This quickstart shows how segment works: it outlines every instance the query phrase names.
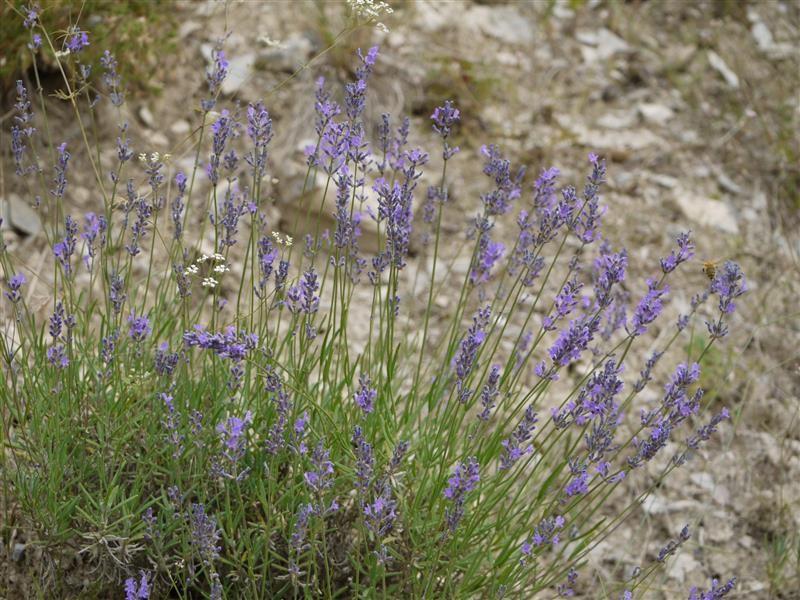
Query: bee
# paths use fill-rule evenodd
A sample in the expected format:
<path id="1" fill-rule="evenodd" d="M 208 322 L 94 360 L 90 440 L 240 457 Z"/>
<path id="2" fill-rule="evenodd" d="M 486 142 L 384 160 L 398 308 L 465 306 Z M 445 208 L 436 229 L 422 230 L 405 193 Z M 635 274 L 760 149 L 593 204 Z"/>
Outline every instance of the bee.
<path id="1" fill-rule="evenodd" d="M 717 267 L 722 260 L 716 260 L 712 261 L 708 260 L 704 260 L 702 265 L 702 269 L 703 273 L 707 276 L 709 280 L 713 281 L 716 275 Z"/>

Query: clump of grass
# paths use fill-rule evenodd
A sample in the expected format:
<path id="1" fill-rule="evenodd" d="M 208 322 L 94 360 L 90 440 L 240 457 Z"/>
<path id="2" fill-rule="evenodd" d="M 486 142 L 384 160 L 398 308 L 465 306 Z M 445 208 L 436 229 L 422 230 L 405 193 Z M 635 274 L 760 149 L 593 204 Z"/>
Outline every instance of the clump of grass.
<path id="1" fill-rule="evenodd" d="M 65 0 L 43 0 L 35 5 L 18 0 L 3 3 L 0 8 L 0 53 L 5 58 L 0 63 L 0 88 L 6 90 L 13 89 L 15 81 L 33 65 L 33 57 L 29 47 L 31 32 L 23 23 L 28 8 L 36 10 L 38 20 L 46 30 L 52 32 L 56 46 L 66 40 L 72 28 L 91 21 L 94 42 L 84 52 L 85 64 L 97 64 L 105 49 L 113 46 L 117 55 L 127 57 L 120 68 L 120 74 L 131 88 L 149 90 L 153 67 L 159 57 L 173 50 L 177 22 L 172 11 L 162 2 L 159 6 L 161 10 L 153 11 L 153 4 L 145 0 L 133 0 L 126 2 L 111 2 L 104 0 L 87 0 L 78 3 Z M 57 62 L 45 53 L 38 56 L 38 68 L 44 72 L 57 69 Z"/>
<path id="2" fill-rule="evenodd" d="M 458 159 L 459 110 L 448 100 L 430 115 L 443 167 L 422 190 L 429 154 L 408 144 L 409 121 L 382 116 L 372 143 L 364 117 L 367 88 L 379 50 L 358 51 L 358 68 L 339 105 L 321 80 L 316 93 L 316 142 L 308 147 L 307 186 L 319 177 L 335 200 L 335 229 L 297 240 L 293 231 L 275 231 L 261 210 L 269 194 L 272 119 L 262 102 L 228 111 L 217 98 L 229 66 L 222 46 L 215 48 L 206 76 L 208 91 L 198 113 L 194 168 L 177 171 L 168 157 L 137 147 L 126 124 L 121 124 L 114 164 L 104 164 L 85 134 L 79 103 L 87 36 L 73 29 L 63 55 L 37 17 L 27 14 L 27 26 L 42 39 L 35 49 L 74 66 L 63 70 L 65 93 L 84 132 L 82 149 L 40 137 L 28 90 L 20 82 L 12 136 L 15 165 L 34 203 L 47 213 L 47 239 L 52 248 L 52 301 L 43 320 L 24 297 L 27 281 L 45 274 L 26 271 L 22 257 L 1 253 L 8 319 L 0 345 L 3 360 L 2 415 L 4 524 L 24 525 L 52 556 L 80 551 L 94 568 L 97 595 L 124 583 L 126 597 L 527 597 L 546 590 L 567 596 L 593 585 L 625 598 L 645 594 L 647 578 L 691 537 L 687 526 L 629 581 L 595 582 L 579 575 L 588 555 L 646 495 L 713 435 L 729 413 L 706 414 L 698 364 L 726 331 L 746 282 L 737 264 L 728 261 L 675 325 L 660 324 L 672 273 L 693 257 L 693 240 L 683 233 L 646 281 L 632 284 L 633 302 L 624 290 L 628 255 L 601 236 L 606 161 L 592 153 L 582 189 L 560 183 L 558 168 L 546 168 L 531 185 L 494 144 L 482 147 L 487 184 L 479 212 L 466 221 L 470 263 L 463 274 L 442 256 L 455 241 L 442 227 L 449 195 L 448 164 Z M 692 362 L 677 364 L 658 402 L 643 406 L 638 396 L 686 328 L 704 312 L 709 340 Z M 74 152 L 82 151 L 91 167 L 102 204 L 79 219 L 67 212 Z M 674 332 L 643 365 L 632 365 L 631 350 L 659 325 Z M 103 102 L 124 103 L 116 61 L 109 52 L 102 61 Z M 361 232 L 372 221 L 381 250 L 369 256 L 358 247 Z M 690 591 L 690 598 L 725 596 L 735 584 L 714 581 L 709 592 Z M 513 217 L 519 231 L 512 239 L 500 240 L 496 224 Z M 419 237 L 429 270 L 408 255 L 413 237 Z M 625 499 L 623 510 L 604 516 L 611 497 Z M 209 181 L 208 195 L 199 193 L 201 177 Z M 63 585 L 63 573 L 53 572 L 54 585 Z M 623 372 L 640 375 L 625 383 Z"/>

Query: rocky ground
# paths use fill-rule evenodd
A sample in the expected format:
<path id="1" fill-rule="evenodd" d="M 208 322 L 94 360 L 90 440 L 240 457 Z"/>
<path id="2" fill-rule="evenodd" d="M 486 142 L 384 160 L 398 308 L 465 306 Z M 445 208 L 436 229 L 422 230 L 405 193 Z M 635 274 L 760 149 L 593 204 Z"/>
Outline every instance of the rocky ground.
<path id="1" fill-rule="evenodd" d="M 796 299 L 800 293 L 800 162 L 800 42 L 800 8 L 793 2 L 485 2 L 419 0 L 393 3 L 396 12 L 385 20 L 389 34 L 367 27 L 338 40 L 334 48 L 325 52 L 343 26 L 343 4 L 309 2 L 179 3 L 179 51 L 155 63 L 152 80 L 161 93 L 131 99 L 128 115 L 138 150 L 172 152 L 176 166 L 190 167 L 194 158 L 188 141 L 197 119 L 191 111 L 203 92 L 204 69 L 214 41 L 230 32 L 226 47 L 233 72 L 223 91 L 228 100 L 265 101 L 275 121 L 276 136 L 272 144 L 274 220 L 283 231 L 290 227 L 305 171 L 301 149 L 312 133 L 313 81 L 322 73 L 333 82 L 349 80 L 354 49 L 378 43 L 382 48 L 369 101 L 372 120 L 382 112 L 412 115 L 412 139 L 428 150 L 435 148 L 426 117 L 445 99 L 453 99 L 465 115 L 461 132 L 462 154 L 453 162 L 452 197 L 446 228 L 455 237 L 462 233 L 463 214 L 477 207 L 479 191 L 486 187 L 477 150 L 482 143 L 497 143 L 515 163 L 529 165 L 529 179 L 544 166 L 558 165 L 566 181 L 581 182 L 589 150 L 608 157 L 608 238 L 629 249 L 633 282 L 646 276 L 680 230 L 693 229 L 701 258 L 739 260 L 752 290 L 743 300 L 730 338 L 712 355 L 703 383 L 735 416 L 733 423 L 643 504 L 594 554 L 589 568 L 597 577 L 618 581 L 652 560 L 663 544 L 688 522 L 695 533 L 679 554 L 658 573 L 648 595 L 675 599 L 691 585 L 707 586 L 710 577 L 738 576 L 738 598 L 800 598 L 800 353 L 800 319 Z M 25 253 L 31 269 L 41 268 L 48 258 L 39 226 L 6 175 L 3 194 L 12 205 L 12 228 L 6 232 L 12 252 Z M 673 287 L 672 309 L 677 313 L 704 283 L 699 261 Z M 78 211 L 99 208 L 89 182 L 76 177 L 69 200 Z M 54 117 L 66 140 L 79 136 L 66 108 L 53 106 Z M 101 117 L 100 135 L 113 141 L 115 114 Z M 588 597 L 599 596 L 588 575 L 582 588 Z M 427 172 L 439 172 L 435 159 Z"/>

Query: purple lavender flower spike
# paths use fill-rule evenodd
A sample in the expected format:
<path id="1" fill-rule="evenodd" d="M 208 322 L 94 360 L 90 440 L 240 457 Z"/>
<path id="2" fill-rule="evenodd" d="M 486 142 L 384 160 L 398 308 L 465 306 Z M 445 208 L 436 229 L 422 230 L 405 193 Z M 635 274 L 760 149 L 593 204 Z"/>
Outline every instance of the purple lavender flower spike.
<path id="1" fill-rule="evenodd" d="M 374 458 L 372 446 L 365 440 L 362 428 L 356 425 L 352 439 L 353 445 L 355 446 L 356 462 L 356 483 L 360 493 L 364 495 L 368 489 L 372 481 L 374 470 Z"/>
<path id="2" fill-rule="evenodd" d="M 136 256 L 141 252 L 140 243 L 147 233 L 147 227 L 153 212 L 153 205 L 147 202 L 144 197 L 136 196 L 133 200 L 132 208 L 136 208 L 136 220 L 131 228 L 131 240 L 125 247 L 128 252 L 131 256 Z"/>
<path id="3" fill-rule="evenodd" d="M 652 379 L 651 374 L 652 370 L 656 365 L 663 354 L 663 352 L 654 352 L 646 361 L 644 369 L 640 373 L 640 377 L 634 385 L 633 388 L 637 393 L 643 390 L 647 383 Z"/>
<path id="4" fill-rule="evenodd" d="M 133 150 L 130 147 L 130 140 L 127 135 L 128 123 L 123 123 L 120 127 L 121 135 L 117 137 L 116 143 L 117 149 L 117 156 L 121 164 L 127 162 L 134 156 Z M 112 179 L 116 179 L 116 173 L 115 173 Z"/>
<path id="5" fill-rule="evenodd" d="M 275 288 L 276 292 L 281 292 L 285 289 L 285 284 L 288 274 L 289 262 L 285 259 L 281 259 L 279 262 L 278 267 L 275 271 Z"/>
<path id="6" fill-rule="evenodd" d="M 378 47 L 374 46 L 369 49 L 366 55 L 362 55 L 361 48 L 357 51 L 362 64 L 356 71 L 356 81 L 345 85 L 345 96 L 344 107 L 351 124 L 354 124 L 363 112 L 366 104 L 367 81 L 371 73 L 377 59 Z"/>
<path id="7" fill-rule="evenodd" d="M 330 94 L 325 87 L 325 79 L 321 76 L 317 81 L 316 100 L 315 105 L 316 119 L 315 130 L 320 139 L 316 146 L 310 146 L 307 151 L 308 158 L 307 161 L 309 166 L 320 166 L 320 148 L 324 140 L 330 143 L 331 139 L 329 130 L 334 118 L 341 112 L 340 106 L 335 102 L 331 101 Z"/>
<path id="8" fill-rule="evenodd" d="M 578 360 L 583 352 L 591 341 L 598 327 L 599 321 L 595 319 L 590 320 L 583 318 L 570 321 L 569 326 L 562 330 L 557 340 L 548 351 L 553 364 L 561 367 L 569 365 L 570 363 Z"/>
<path id="9" fill-rule="evenodd" d="M 228 110 L 223 110 L 218 118 L 211 126 L 212 134 L 212 153 L 206 166 L 206 172 L 209 179 L 214 186 L 218 185 L 219 177 L 219 169 L 220 163 L 224 156 L 226 145 L 229 139 L 233 134 L 236 124 Z"/>
<path id="10" fill-rule="evenodd" d="M 370 414 L 374 409 L 374 402 L 377 397 L 377 390 L 372 387 L 369 377 L 365 374 L 361 374 L 359 378 L 359 388 L 354 395 L 353 399 L 355 403 L 363 412 L 366 415 Z"/>
<path id="11" fill-rule="evenodd" d="M 223 230 L 221 236 L 220 245 L 224 247 L 229 247 L 235 245 L 237 241 L 239 219 L 246 209 L 246 204 L 240 195 L 235 185 L 226 189 L 225 198 L 223 202 L 220 220 Z"/>
<path id="12" fill-rule="evenodd" d="M 258 265 L 260 278 L 256 285 L 255 293 L 259 299 L 263 299 L 266 295 L 266 286 L 272 274 L 275 260 L 278 256 L 278 252 L 274 247 L 268 236 L 263 236 L 258 243 Z"/>
<path id="13" fill-rule="evenodd" d="M 54 311 L 49 320 L 49 333 L 54 342 L 60 339 L 65 318 L 65 312 L 62 301 L 57 301 Z"/>
<path id="14" fill-rule="evenodd" d="M 39 4 L 35 2 L 33 2 L 28 5 L 23 7 L 25 15 L 24 19 L 23 24 L 26 29 L 31 29 L 38 24 L 39 15 L 41 11 Z"/>
<path id="15" fill-rule="evenodd" d="M 534 208 L 538 211 L 545 209 L 549 210 L 554 206 L 556 199 L 556 183 L 560 173 L 559 169 L 555 167 L 550 167 L 542 171 L 534 184 Z"/>
<path id="16" fill-rule="evenodd" d="M 69 360 L 66 353 L 65 345 L 57 344 L 47 350 L 47 358 L 50 364 L 60 369 L 66 368 L 69 364 Z"/>
<path id="17" fill-rule="evenodd" d="M 422 174 L 421 167 L 428 162 L 428 155 L 417 149 L 412 149 L 404 154 L 403 160 L 402 179 L 391 184 L 385 178 L 378 178 L 373 187 L 378 196 L 378 214 L 376 218 L 380 222 L 385 222 L 386 232 L 386 242 L 383 256 L 377 261 L 373 260 L 373 266 L 377 269 L 384 265 L 393 264 L 399 269 L 405 268 L 405 260 L 408 254 L 413 216 L 412 208 L 414 191 L 418 181 Z"/>
<path id="18" fill-rule="evenodd" d="M 742 271 L 737 263 L 727 260 L 722 269 L 718 269 L 711 286 L 711 291 L 719 296 L 719 308 L 722 313 L 729 315 L 733 313 L 736 307 L 733 300 L 742 295 L 748 290 L 747 284 Z"/>
<path id="19" fill-rule="evenodd" d="M 570 459 L 569 464 L 572 477 L 564 489 L 564 492 L 568 498 L 577 495 L 583 495 L 587 494 L 589 490 L 588 483 L 588 474 L 586 465 L 579 462 L 573 459 Z"/>
<path id="20" fill-rule="evenodd" d="M 24 275 L 20 273 L 14 275 L 9 279 L 7 283 L 9 290 L 3 293 L 14 305 L 21 300 L 20 288 L 26 283 L 26 279 Z"/>
<path id="21" fill-rule="evenodd" d="M 86 249 L 87 253 L 83 258 L 84 262 L 88 269 L 92 268 L 93 263 L 98 247 L 103 248 L 106 243 L 106 237 L 107 223 L 104 215 L 97 216 L 94 212 L 90 212 L 85 215 L 85 220 L 84 229 L 81 237 L 86 243 Z M 98 246 L 94 246 L 97 240 Z"/>
<path id="22" fill-rule="evenodd" d="M 446 510 L 446 523 L 450 533 L 454 533 L 463 517 L 467 494 L 475 489 L 480 481 L 479 466 L 476 457 L 470 457 L 464 462 L 458 463 L 452 475 L 448 480 L 448 484 L 443 493 L 444 497 L 452 504 Z"/>
<path id="23" fill-rule="evenodd" d="M 455 372 L 456 380 L 457 397 L 459 402 L 466 403 L 473 391 L 467 387 L 467 379 L 472 372 L 478 351 L 486 336 L 485 330 L 490 318 L 490 306 L 478 310 L 473 317 L 473 324 L 460 344 L 457 352 L 452 361 L 452 366 Z"/>
<path id="24" fill-rule="evenodd" d="M 592 172 L 587 178 L 583 193 L 582 208 L 578 207 L 575 201 L 576 208 L 580 208 L 579 212 L 573 214 L 568 220 L 570 227 L 584 244 L 592 243 L 595 239 L 600 225 L 600 220 L 605 211 L 599 204 L 599 188 L 605 181 L 606 168 L 605 161 L 593 153 L 589 153 L 589 159 L 593 168 Z"/>
<path id="25" fill-rule="evenodd" d="M 444 105 L 436 108 L 430 117 L 433 122 L 433 128 L 442 138 L 446 142 L 450 136 L 453 128 L 460 120 L 460 111 L 454 107 L 452 102 L 448 100 Z M 447 160 L 460 150 L 456 147 L 451 149 L 446 143 L 445 148 L 444 159 Z"/>
<path id="26" fill-rule="evenodd" d="M 113 106 L 120 107 L 124 102 L 124 93 L 121 89 L 121 79 L 117 71 L 118 64 L 115 58 L 109 50 L 105 50 L 99 61 L 104 69 L 102 79 L 108 91 L 109 98 Z"/>
<path id="27" fill-rule="evenodd" d="M 387 113 L 382 113 L 381 117 L 381 121 L 378 126 L 377 130 L 379 142 L 379 147 L 382 153 L 381 163 L 376 162 L 376 166 L 381 176 L 383 176 L 386 170 L 390 152 L 391 138 L 390 115 Z"/>
<path id="28" fill-rule="evenodd" d="M 162 422 L 167 433 L 167 440 L 173 447 L 173 459 L 178 459 L 181 455 L 183 451 L 183 445 L 184 437 L 179 430 L 179 418 L 174 405 L 173 398 L 170 394 L 160 392 L 159 397 L 167 409 L 167 415 L 166 420 Z"/>
<path id="29" fill-rule="evenodd" d="M 320 299 L 316 294 L 319 288 L 318 277 L 313 267 L 304 273 L 299 284 L 291 288 L 287 293 L 287 297 L 289 301 L 289 308 L 293 313 L 311 315 L 318 311 Z"/>
<path id="30" fill-rule="evenodd" d="M 658 562 L 664 563 L 667 558 L 675 553 L 685 542 L 689 540 L 691 536 L 688 525 L 685 525 L 680 532 L 677 538 L 668 542 L 659 552 L 657 558 Z"/>
<path id="31" fill-rule="evenodd" d="M 65 219 L 65 235 L 63 239 L 55 244 L 53 248 L 53 252 L 55 257 L 63 269 L 66 276 L 69 277 L 72 273 L 72 267 L 71 260 L 76 248 L 77 243 L 78 225 L 71 216 L 67 215 Z"/>
<path id="32" fill-rule="evenodd" d="M 179 355 L 176 353 L 170 353 L 168 343 L 163 341 L 159 346 L 156 352 L 154 360 L 154 366 L 156 373 L 162 376 L 171 377 L 179 361 Z"/>
<path id="33" fill-rule="evenodd" d="M 712 282 L 710 288 L 711 293 L 716 294 L 719 298 L 718 306 L 721 314 L 717 322 L 706 321 L 708 330 L 712 339 L 725 337 L 728 332 L 727 326 L 723 323 L 724 318 L 734 313 L 736 306 L 734 300 L 744 294 L 748 289 L 747 282 L 739 265 L 732 261 L 726 261 L 722 268 L 718 269 Z"/>
<path id="34" fill-rule="evenodd" d="M 495 145 L 481 146 L 481 152 L 486 158 L 486 163 L 483 169 L 484 174 L 494 179 L 496 188 L 490 192 L 481 195 L 486 215 L 491 216 L 503 215 L 510 210 L 512 202 L 521 196 L 521 182 L 525 172 L 524 167 L 519 168 L 516 173 L 512 176 L 510 161 L 504 158 Z"/>
<path id="35" fill-rule="evenodd" d="M 336 176 L 337 188 L 335 220 L 336 218 L 336 228 L 334 234 L 334 246 L 340 250 L 352 248 L 355 241 L 355 227 L 350 213 L 351 181 L 349 170 L 346 165 L 343 165 Z"/>
<path id="36" fill-rule="evenodd" d="M 174 230 L 174 241 L 180 241 L 183 231 L 183 221 L 184 199 L 187 183 L 187 176 L 180 170 L 175 176 L 175 182 L 178 192 L 171 204 L 171 213 Z"/>
<path id="37" fill-rule="evenodd" d="M 618 253 L 608 252 L 602 253 L 594 262 L 594 293 L 598 308 L 603 309 L 611 305 L 614 299 L 613 291 L 615 285 L 623 282 L 626 276 L 627 262 L 627 253 L 624 249 Z"/>
<path id="38" fill-rule="evenodd" d="M 488 281 L 491 275 L 491 271 L 497 262 L 501 260 L 505 253 L 505 245 L 500 242 L 494 242 L 490 240 L 488 234 L 484 234 L 481 238 L 475 264 L 470 271 L 470 283 L 476 285 Z"/>
<path id="39" fill-rule="evenodd" d="M 700 367 L 698 363 L 688 364 L 679 364 L 670 380 L 665 387 L 665 394 L 663 402 L 664 407 L 678 412 L 684 416 L 696 413 L 697 407 L 687 399 L 687 388 L 698 381 L 700 376 Z"/>
<path id="40" fill-rule="evenodd" d="M 307 429 L 310 419 L 308 412 L 304 411 L 300 417 L 296 419 L 293 425 L 292 438 L 293 448 L 298 454 L 303 455 L 307 454 L 308 450 L 304 440 L 307 434 Z"/>
<path id="41" fill-rule="evenodd" d="M 557 592 L 560 597 L 571 597 L 575 596 L 575 591 L 574 587 L 578 577 L 578 573 L 574 568 L 570 568 L 567 575 L 567 581 L 563 583 L 558 584 L 557 588 Z"/>
<path id="42" fill-rule="evenodd" d="M 226 464 L 218 464 L 216 469 L 221 476 L 241 482 L 249 472 L 249 468 L 239 471 L 238 465 L 244 457 L 246 448 L 246 442 L 245 435 L 247 427 L 252 423 L 252 413 L 248 410 L 243 418 L 230 417 L 217 425 L 216 430 L 219 436 L 222 452 L 222 458 Z"/>
<path id="43" fill-rule="evenodd" d="M 308 546 L 306 540 L 308 528 L 309 517 L 313 515 L 314 511 L 313 505 L 309 503 L 300 505 L 297 510 L 294 529 L 290 539 L 290 546 L 293 551 L 294 556 L 290 560 L 289 570 L 293 577 L 298 577 L 301 573 L 298 565 L 296 561 L 298 557 Z"/>
<path id="44" fill-rule="evenodd" d="M 37 129 L 33 125 L 33 116 L 27 89 L 20 79 L 16 83 L 17 99 L 15 105 L 14 123 L 11 128 L 12 138 L 12 152 L 14 159 L 16 174 L 22 176 L 38 171 L 38 167 L 32 160 L 26 159 L 28 147 Z M 26 161 L 31 163 L 26 165 Z"/>
<path id="45" fill-rule="evenodd" d="M 647 330 L 647 326 L 657 319 L 663 308 L 662 297 L 669 293 L 669 286 L 665 286 L 659 289 L 658 284 L 654 279 L 647 279 L 648 291 L 637 306 L 632 317 L 630 328 L 628 330 L 631 335 L 636 336 L 644 334 Z"/>
<path id="46" fill-rule="evenodd" d="M 669 255 L 661 260 L 661 268 L 663 273 L 669 273 L 675 270 L 677 266 L 691 259 L 694 255 L 695 246 L 690 236 L 692 232 L 684 232 L 679 234 L 676 240 L 678 247 L 677 251 L 673 250 Z"/>
<path id="47" fill-rule="evenodd" d="M 77 27 L 73 27 L 65 42 L 65 47 L 71 54 L 77 54 L 90 45 L 87 32 L 83 31 Z"/>
<path id="48" fill-rule="evenodd" d="M 265 446 L 268 453 L 275 455 L 286 446 L 285 433 L 289 418 L 292 408 L 292 404 L 284 388 L 282 381 L 276 372 L 270 368 L 267 373 L 266 378 L 265 391 L 270 397 L 275 406 L 276 415 L 274 423 L 270 428 L 266 437 Z"/>
<path id="49" fill-rule="evenodd" d="M 50 192 L 55 198 L 59 199 L 63 198 L 67 184 L 67 180 L 66 176 L 69 162 L 71 155 L 66 148 L 66 141 L 57 147 L 58 155 L 58 159 L 55 168 L 56 175 L 53 181 L 54 187 Z"/>
<path id="50" fill-rule="evenodd" d="M 128 295 L 124 293 L 124 279 L 118 274 L 112 273 L 110 280 L 109 299 L 115 314 L 119 314 Z"/>
<path id="51" fill-rule="evenodd" d="M 125 579 L 125 600 L 148 600 L 150 597 L 150 590 L 148 578 L 148 574 L 144 571 L 140 571 L 140 578 L 137 583 L 136 578 L 132 577 Z"/>
<path id="52" fill-rule="evenodd" d="M 333 485 L 333 477 L 334 469 L 332 461 L 330 459 L 330 452 L 326 450 L 322 441 L 320 441 L 312 452 L 311 456 L 312 470 L 305 472 L 304 477 L 305 482 L 309 489 L 315 493 L 319 494 Z"/>
<path id="53" fill-rule="evenodd" d="M 665 394 L 660 407 L 650 411 L 643 411 L 641 419 L 643 425 L 649 427 L 649 432 L 646 439 L 641 440 L 634 437 L 633 444 L 637 451 L 635 455 L 628 458 L 628 463 L 632 468 L 637 468 L 657 455 L 661 449 L 665 447 L 670 438 L 673 429 L 688 417 L 698 412 L 703 392 L 700 388 L 690 397 L 688 393 L 688 387 L 696 382 L 700 376 L 700 367 L 696 362 L 691 365 L 680 364 L 665 387 Z"/>
<path id="54" fill-rule="evenodd" d="M 223 333 L 208 333 L 202 325 L 196 325 L 194 331 L 184 333 L 183 340 L 187 347 L 198 347 L 212 351 L 221 358 L 237 362 L 243 360 L 258 344 L 258 336 L 254 334 L 249 334 L 244 331 L 238 331 L 230 325 Z"/>
<path id="55" fill-rule="evenodd" d="M 365 519 L 365 523 L 370 531 L 380 538 L 382 538 L 389 534 L 393 528 L 397 516 L 396 511 L 397 503 L 392 494 L 388 483 L 384 482 L 381 491 L 375 498 L 373 502 L 364 504 L 363 511 Z"/>
<path id="56" fill-rule="evenodd" d="M 207 514 L 204 504 L 193 503 L 187 516 L 189 521 L 191 547 L 204 566 L 209 567 L 220 555 L 221 548 L 218 544 L 221 536 L 221 532 L 218 527 L 216 518 Z"/>
<path id="57" fill-rule="evenodd" d="M 129 337 L 136 342 L 139 343 L 143 341 L 149 336 L 152 331 L 152 328 L 149 319 L 145 316 L 137 316 L 132 310 L 128 318 L 129 330 Z"/>
<path id="58" fill-rule="evenodd" d="M 321 162 L 322 169 L 328 174 L 332 174 L 338 171 L 344 163 L 348 150 L 350 138 L 349 137 L 349 132 L 345 123 L 330 122 L 323 131 L 319 143 L 319 147 L 313 154 L 309 156 L 309 161 L 313 160 L 312 165 L 316 166 Z"/>
<path id="59" fill-rule="evenodd" d="M 557 295 L 555 300 L 553 313 L 544 317 L 543 322 L 543 328 L 546 332 L 555 330 L 555 323 L 560 320 L 569 315 L 577 305 L 580 291 L 584 285 L 578 281 L 574 279 L 565 284 L 561 291 Z"/>
<path id="60" fill-rule="evenodd" d="M 209 593 L 209 600 L 223 600 L 223 587 L 220 581 L 219 573 L 214 572 L 211 576 L 212 582 L 211 587 Z"/>
<path id="61" fill-rule="evenodd" d="M 191 288 L 191 281 L 188 274 L 188 271 L 185 264 L 179 263 L 172 264 L 172 270 L 176 280 L 177 286 L 177 293 L 180 298 L 186 298 L 192 295 Z M 184 249 L 184 260 L 187 258 L 188 252 Z"/>
<path id="62" fill-rule="evenodd" d="M 431 116 L 433 123 L 433 129 L 439 134 L 443 141 L 443 158 L 446 162 L 461 150 L 458 146 L 451 146 L 449 139 L 452 133 L 452 129 L 460 120 L 460 113 L 458 109 L 453 106 L 452 102 L 448 100 L 444 105 L 436 108 Z"/>
<path id="63" fill-rule="evenodd" d="M 226 59 L 225 54 L 221 47 L 224 40 L 219 40 L 216 46 L 212 51 L 212 67 L 206 71 L 206 76 L 209 92 L 209 98 L 201 102 L 202 109 L 206 112 L 211 111 L 216 104 L 216 98 L 223 82 L 227 75 L 229 67 L 229 63 Z"/>
<path id="64" fill-rule="evenodd" d="M 499 382 L 501 371 L 500 365 L 494 364 L 491 368 L 485 384 L 481 392 L 480 399 L 483 409 L 477 417 L 483 421 L 488 421 L 492 410 L 494 408 L 496 399 L 499 394 Z"/>
<path id="65" fill-rule="evenodd" d="M 253 150 L 245 157 L 245 161 L 250 165 L 253 170 L 253 174 L 256 182 L 261 180 L 266 169 L 268 152 L 267 147 L 273 136 L 272 121 L 268 112 L 261 101 L 257 103 L 249 105 L 247 111 L 247 133 L 253 144 Z"/>
<path id="66" fill-rule="evenodd" d="M 522 545 L 520 550 L 523 555 L 520 563 L 524 566 L 527 562 L 527 560 L 534 551 L 534 548 L 542 548 L 547 546 L 554 547 L 560 543 L 560 536 L 558 531 L 562 530 L 565 524 L 565 520 L 562 516 L 558 515 L 554 517 L 545 517 L 535 526 L 532 535 Z"/>
<path id="67" fill-rule="evenodd" d="M 673 462 L 678 466 L 686 463 L 691 456 L 692 451 L 697 450 L 702 442 L 708 441 L 713 434 L 716 433 L 718 425 L 723 421 L 730 419 L 730 414 L 727 408 L 723 408 L 720 412 L 714 415 L 709 422 L 697 430 L 695 434 L 686 439 L 687 451 L 678 454 L 673 458 Z"/>
<path id="68" fill-rule="evenodd" d="M 589 460 L 597 463 L 606 451 L 610 450 L 611 439 L 618 420 L 618 405 L 614 399 L 625 386 L 619 376 L 623 368 L 610 358 L 602 369 L 594 372 L 587 383 L 580 391 L 576 400 L 568 402 L 561 410 L 553 409 L 553 420 L 556 428 L 562 429 L 573 423 L 581 427 L 593 420 L 592 429 L 585 436 Z"/>
<path id="69" fill-rule="evenodd" d="M 528 406 L 522 419 L 512 433 L 510 437 L 501 442 L 503 449 L 500 459 L 500 470 L 509 470 L 519 459 L 533 451 L 533 444 L 524 445 L 531 437 L 536 424 L 538 422 L 538 418 L 532 406 Z"/>
<path id="70" fill-rule="evenodd" d="M 722 585 L 721 586 L 718 579 L 714 578 L 711 582 L 711 586 L 708 591 L 703 590 L 699 590 L 695 587 L 691 588 L 688 600 L 719 600 L 729 594 L 736 587 L 736 578 L 732 578 Z"/>

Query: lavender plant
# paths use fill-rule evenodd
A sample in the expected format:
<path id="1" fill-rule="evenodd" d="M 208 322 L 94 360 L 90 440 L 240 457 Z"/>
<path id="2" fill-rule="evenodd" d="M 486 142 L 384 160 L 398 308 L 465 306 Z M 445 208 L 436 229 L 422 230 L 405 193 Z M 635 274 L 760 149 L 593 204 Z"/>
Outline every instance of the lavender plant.
<path id="1" fill-rule="evenodd" d="M 52 253 L 52 283 L 9 252 L 1 253 L 7 314 L 1 343 L 4 527 L 24 525 L 51 554 L 83 547 L 104 585 L 127 598 L 420 597 L 531 597 L 541 591 L 574 596 L 587 556 L 649 493 L 713 436 L 730 414 L 724 409 L 712 412 L 697 385 L 703 356 L 675 364 L 657 403 L 640 397 L 691 322 L 708 313 L 706 350 L 725 336 L 746 280 L 737 264 L 727 262 L 676 325 L 662 322 L 673 273 L 695 254 L 691 236 L 683 233 L 644 284 L 626 282 L 628 254 L 603 236 L 605 161 L 592 153 L 582 189 L 561 182 L 558 168 L 545 168 L 531 186 L 496 145 L 482 147 L 488 181 L 479 212 L 465 223 L 469 269 L 460 274 L 445 249 L 454 241 L 441 225 L 451 195 L 447 165 L 461 158 L 455 142 L 461 114 L 450 101 L 430 115 L 443 168 L 432 177 L 423 173 L 430 153 L 408 145 L 409 120 L 367 122 L 364 110 L 369 79 L 379 61 L 378 48 L 358 53 L 356 79 L 346 85 L 341 106 L 320 79 L 316 96 L 316 143 L 308 150 L 307 186 L 321 178 L 334 203 L 335 231 L 310 236 L 301 252 L 295 231 L 279 232 L 266 216 L 273 123 L 265 103 L 224 110 L 219 94 L 229 64 L 220 45 L 207 75 L 191 174 L 175 169 L 168 157 L 136 146 L 135 132 L 121 122 L 114 163 L 91 147 L 84 122 L 102 101 L 117 107 L 125 101 L 114 57 L 106 51 L 103 95 L 81 97 L 76 86 L 80 68 L 64 69 L 64 82 L 84 144 L 47 139 L 30 93 L 20 81 L 12 144 L 17 173 L 44 217 Z M 45 50 L 70 67 L 80 67 L 89 33 L 73 29 L 65 56 L 30 8 L 26 13 L 33 60 Z M 100 204 L 85 216 L 69 215 L 70 171 L 80 153 L 92 168 Z M 618 598 L 644 594 L 647 578 L 691 536 L 687 527 L 628 582 L 602 582 Z M 47 316 L 30 304 L 24 290 L 35 277 L 53 293 Z M 362 228 L 373 220 L 381 248 L 371 255 L 361 249 Z M 714 581 L 709 592 L 689 591 L 690 598 L 722 598 L 736 583 Z M 633 348 L 656 344 L 644 365 L 632 364 Z M 370 325 L 361 345 L 354 344 L 360 320 Z M 448 298 L 448 313 L 439 318 L 435 306 L 439 298 Z M 209 254 L 200 250 L 207 231 L 215 245 Z M 404 271 L 425 282 L 421 294 Z M 410 254 L 415 244 L 431 268 Z M 201 178 L 209 180 L 208 195 L 199 194 Z M 713 311 L 703 304 L 712 295 L 719 301 Z"/>

